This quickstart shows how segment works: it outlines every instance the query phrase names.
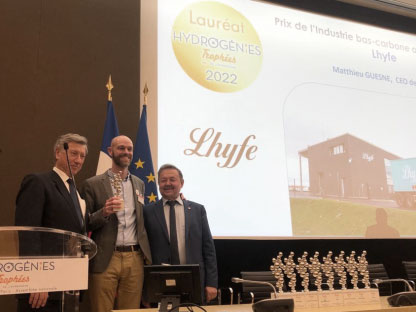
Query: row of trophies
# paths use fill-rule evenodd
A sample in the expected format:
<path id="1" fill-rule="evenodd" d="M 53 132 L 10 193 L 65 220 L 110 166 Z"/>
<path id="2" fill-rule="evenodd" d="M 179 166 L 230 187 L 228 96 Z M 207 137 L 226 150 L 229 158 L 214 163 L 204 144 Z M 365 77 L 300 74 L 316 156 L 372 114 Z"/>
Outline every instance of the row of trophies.
<path id="1" fill-rule="evenodd" d="M 370 288 L 370 284 L 368 268 L 368 263 L 366 259 L 367 252 L 364 250 L 358 258 L 353 250 L 349 256 L 345 256 L 344 250 L 338 255 L 333 258 L 333 254 L 330 250 L 325 258 L 324 256 L 321 263 L 319 257 L 319 252 L 315 252 L 313 256 L 308 258 L 308 253 L 304 252 L 302 256 L 297 258 L 297 263 L 295 263 L 295 255 L 292 251 L 287 258 L 283 258 L 283 253 L 279 252 L 276 258 L 272 259 L 273 264 L 270 268 L 277 281 L 276 284 L 279 293 L 283 293 L 283 288 L 285 276 L 289 280 L 288 285 L 291 292 L 296 292 L 297 274 L 300 278 L 302 287 L 304 292 L 309 292 L 310 279 L 314 284 L 318 291 L 322 291 L 322 284 L 326 284 L 329 290 L 334 290 L 335 281 L 337 280 L 342 290 L 347 289 L 347 273 L 350 277 L 351 283 L 354 289 L 358 289 L 358 283 L 361 282 L 366 289 Z"/>

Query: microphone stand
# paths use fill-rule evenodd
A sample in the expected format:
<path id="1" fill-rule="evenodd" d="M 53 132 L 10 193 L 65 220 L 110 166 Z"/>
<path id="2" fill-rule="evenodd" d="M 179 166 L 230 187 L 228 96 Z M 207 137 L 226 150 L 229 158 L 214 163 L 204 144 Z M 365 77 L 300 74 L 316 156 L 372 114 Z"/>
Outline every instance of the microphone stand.
<path id="1" fill-rule="evenodd" d="M 276 289 L 274 285 L 268 282 L 263 281 L 259 281 L 247 280 L 239 278 L 234 277 L 230 280 L 235 283 L 241 283 L 266 285 L 270 286 L 273 290 L 275 297 L 276 299 L 277 297 L 277 293 Z"/>
<path id="2" fill-rule="evenodd" d="M 76 185 L 73 173 L 72 172 L 69 160 L 68 151 L 68 147 L 69 149 L 68 143 L 65 142 L 63 145 L 66 155 L 67 163 L 71 178 L 74 184 L 75 189 L 76 189 Z"/>
<path id="3" fill-rule="evenodd" d="M 390 305 L 395 307 L 400 306 L 409 306 L 416 305 L 416 292 L 407 280 L 399 278 L 396 278 L 392 279 L 383 279 L 385 280 L 377 279 L 373 280 L 373 282 L 378 288 L 378 284 L 396 282 L 403 282 L 409 289 L 409 291 L 400 292 L 392 295 L 387 298 L 387 300 Z"/>
<path id="4" fill-rule="evenodd" d="M 71 176 L 70 178 L 71 178 L 74 185 L 75 191 L 77 191 L 77 188 L 74 176 L 70 165 L 68 153 L 68 147 L 69 149 L 68 143 L 65 142 L 63 145 L 66 155 L 67 163 L 69 171 L 69 172 Z M 78 196 L 76 193 L 76 198 L 78 202 L 78 205 L 81 207 Z M 82 221 L 85 223 L 85 220 Z"/>
<path id="5" fill-rule="evenodd" d="M 274 299 L 264 299 L 252 304 L 253 312 L 267 312 L 274 311 L 276 312 L 281 311 L 294 312 L 294 299 L 290 298 L 284 299 L 277 299 L 277 293 L 276 289 L 273 284 L 263 281 L 259 281 L 247 280 L 239 278 L 234 277 L 230 280 L 235 283 L 245 283 L 252 284 L 265 285 L 269 286 L 273 289 L 275 297 Z"/>
<path id="6" fill-rule="evenodd" d="M 388 283 L 395 282 L 403 282 L 408 288 L 410 292 L 413 292 L 414 290 L 413 288 L 407 280 L 399 278 L 396 278 L 392 279 L 375 279 L 372 281 L 377 287 L 378 289 L 378 284 Z"/>
<path id="7" fill-rule="evenodd" d="M 75 188 L 75 192 L 77 190 L 76 185 L 76 183 L 72 171 L 69 160 L 68 151 L 69 148 L 68 143 L 65 142 L 63 145 L 66 154 L 66 158 L 69 171 L 71 178 Z M 75 292 L 74 290 L 72 294 L 75 298 L 74 309 L 74 311 L 78 312 L 79 310 L 79 299 L 80 293 L 77 289 Z M 65 291 L 63 291 L 62 294 L 61 308 L 63 312 L 64 311 L 65 305 Z M 80 205 L 77 193 L 76 196 L 77 200 L 79 204 L 80 207 Z M 78 247 L 80 248 L 78 253 L 83 252 L 80 250 L 81 246 Z"/>

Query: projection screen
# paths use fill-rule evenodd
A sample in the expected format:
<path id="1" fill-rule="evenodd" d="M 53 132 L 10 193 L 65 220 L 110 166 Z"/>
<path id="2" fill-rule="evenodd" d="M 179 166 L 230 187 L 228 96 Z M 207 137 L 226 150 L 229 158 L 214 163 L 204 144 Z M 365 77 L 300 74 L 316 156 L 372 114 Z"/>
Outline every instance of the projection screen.
<path id="1" fill-rule="evenodd" d="M 416 237 L 416 206 L 413 195 L 416 191 L 416 146 L 415 142 L 416 90 L 416 36 L 354 22 L 287 8 L 276 4 L 244 0 L 215 1 L 157 0 L 157 11 L 141 13 L 155 16 L 157 31 L 149 25 L 142 26 L 148 39 L 154 37 L 157 44 L 157 52 L 152 51 L 151 45 L 141 40 L 142 66 L 158 70 L 149 92 L 158 92 L 153 97 L 148 109 L 158 113 L 147 123 L 157 142 L 157 164 L 172 163 L 183 171 L 185 181 L 183 192 L 186 198 L 205 205 L 212 233 L 217 238 L 340 237 Z M 141 70 L 141 83 L 152 81 L 151 75 Z M 156 64 L 149 64 L 149 57 L 154 57 Z"/>

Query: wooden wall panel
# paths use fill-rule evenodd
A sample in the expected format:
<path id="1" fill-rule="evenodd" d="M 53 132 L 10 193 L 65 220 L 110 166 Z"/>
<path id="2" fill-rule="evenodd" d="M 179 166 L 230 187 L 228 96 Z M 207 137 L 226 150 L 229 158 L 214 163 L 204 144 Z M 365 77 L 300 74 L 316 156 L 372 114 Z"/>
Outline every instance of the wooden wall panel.
<path id="1" fill-rule="evenodd" d="M 0 225 L 12 225 L 14 217 L 14 200 L 21 180 L 26 173 L 49 170 L 53 164 L 53 145 L 58 135 L 68 132 L 75 132 L 86 136 L 90 143 L 89 148 L 90 152 L 83 169 L 78 177 L 79 183 L 95 173 L 101 141 L 106 110 L 107 94 L 106 85 L 110 72 L 115 86 L 113 90 L 113 101 L 121 132 L 135 139 L 139 118 L 139 1 L 129 0 L 114 1 L 110 0 L 35 0 L 31 1 L 13 0 L 3 0 L 0 5 L 0 37 L 2 42 L 0 52 L 0 86 L 1 104 L 0 125 L 2 134 L 0 138 L 0 163 L 2 206 L 3 216 L 0 220 Z"/>
<path id="2" fill-rule="evenodd" d="M 139 0 L 1 0 L 0 5 L 0 180 L 1 213 L 0 226 L 13 225 L 16 194 L 23 176 L 28 173 L 50 170 L 54 162 L 53 153 L 53 144 L 60 134 L 73 132 L 85 135 L 89 140 L 89 155 L 78 178 L 79 184 L 86 178 L 95 174 L 106 111 L 107 96 L 106 83 L 111 72 L 114 86 L 113 93 L 113 101 L 121 132 L 135 139 L 139 118 Z M 0 296 L 1 311 L 14 311 L 14 296 Z M 82 310 L 89 311 L 85 302 Z"/>

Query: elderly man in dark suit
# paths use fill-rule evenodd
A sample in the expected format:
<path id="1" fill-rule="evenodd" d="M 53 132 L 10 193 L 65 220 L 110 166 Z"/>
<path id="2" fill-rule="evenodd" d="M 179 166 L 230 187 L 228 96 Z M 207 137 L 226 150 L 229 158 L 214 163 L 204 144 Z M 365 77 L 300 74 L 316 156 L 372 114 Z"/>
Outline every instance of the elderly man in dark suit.
<path id="1" fill-rule="evenodd" d="M 118 136 L 113 139 L 108 151 L 112 159 L 112 167 L 105 173 L 86 180 L 81 191 L 89 212 L 89 228 L 92 232 L 92 238 L 98 246 L 97 255 L 90 262 L 90 274 L 89 294 L 91 305 L 90 311 L 107 312 L 114 308 L 121 309 L 132 309 L 139 308 L 143 286 L 144 262 L 151 263 L 151 256 L 149 244 L 144 224 L 143 214 L 144 194 L 144 182 L 129 173 L 128 168 L 131 162 L 133 154 L 133 143 L 127 136 Z"/>
<path id="2" fill-rule="evenodd" d="M 204 206 L 194 202 L 181 199 L 180 191 L 184 184 L 182 172 L 176 167 L 167 163 L 159 169 L 158 176 L 159 187 L 162 199 L 155 203 L 146 206 L 144 210 L 145 224 L 149 239 L 151 249 L 153 264 L 199 264 L 201 273 L 201 281 L 202 287 L 205 291 L 205 300 L 208 302 L 217 296 L 218 279 L 215 246 L 211 235 L 206 212 Z"/>
<path id="3" fill-rule="evenodd" d="M 75 176 L 81 169 L 87 154 L 87 139 L 77 134 L 70 133 L 60 136 L 57 140 L 54 147 L 55 159 L 55 165 L 51 171 L 43 173 L 31 174 L 24 177 L 16 201 L 15 224 L 19 226 L 25 226 L 46 227 L 53 228 L 75 232 L 81 234 L 85 234 L 85 202 L 80 198 L 75 186 L 71 173 Z M 18 311 L 61 311 L 61 303 L 62 293 L 45 293 L 33 293 L 28 296 L 18 296 Z M 53 249 L 51 246 L 26 246 L 32 248 L 42 250 L 46 248 Z M 21 245 L 21 252 L 25 252 Z M 69 161 L 70 170 L 68 166 L 68 159 Z"/>

